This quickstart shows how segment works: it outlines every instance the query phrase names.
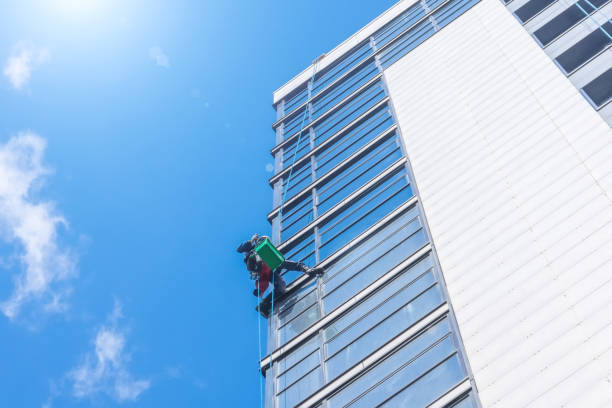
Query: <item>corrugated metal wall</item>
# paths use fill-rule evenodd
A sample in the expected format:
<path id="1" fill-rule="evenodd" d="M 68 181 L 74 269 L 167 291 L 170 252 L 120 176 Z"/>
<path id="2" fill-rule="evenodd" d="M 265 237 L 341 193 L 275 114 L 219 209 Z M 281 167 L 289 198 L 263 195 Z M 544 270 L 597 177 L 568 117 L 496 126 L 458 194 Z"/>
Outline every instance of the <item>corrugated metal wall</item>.
<path id="1" fill-rule="evenodd" d="M 485 0 L 384 72 L 387 81 L 439 258 L 484 407 L 612 407 L 612 180 L 612 131 L 501 3 L 496 0 Z"/>

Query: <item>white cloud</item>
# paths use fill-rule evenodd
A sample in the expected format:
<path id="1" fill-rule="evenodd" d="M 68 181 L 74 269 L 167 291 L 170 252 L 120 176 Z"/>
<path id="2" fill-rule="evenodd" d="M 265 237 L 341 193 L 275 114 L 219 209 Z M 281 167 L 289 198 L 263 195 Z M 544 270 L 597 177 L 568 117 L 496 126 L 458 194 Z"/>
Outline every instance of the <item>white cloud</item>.
<path id="1" fill-rule="evenodd" d="M 104 393 L 120 402 L 136 400 L 141 394 L 149 388 L 151 384 L 150 380 L 140 379 L 134 379 L 128 368 L 130 357 L 125 350 L 126 339 L 125 332 L 118 327 L 118 321 L 121 317 L 121 305 L 116 300 L 113 312 L 109 318 L 108 324 L 99 328 L 93 342 L 94 350 L 83 356 L 81 364 L 69 372 L 68 377 L 72 384 L 73 395 L 79 398 L 88 397 L 100 393 Z"/>
<path id="2" fill-rule="evenodd" d="M 41 164 L 47 141 L 32 132 L 24 132 L 12 138 L 5 144 L 0 144 L 0 236 L 6 243 L 18 243 L 21 271 L 14 279 L 15 288 L 11 296 L 0 305 L 2 312 L 11 319 L 17 316 L 25 303 L 33 301 L 43 302 L 45 312 L 55 312 L 66 310 L 64 299 L 71 289 L 59 287 L 59 283 L 76 275 L 76 256 L 59 246 L 58 227 L 67 225 L 66 220 L 57 213 L 52 202 L 35 202 L 32 195 L 42 184 L 43 177 L 51 172 Z"/>
<path id="3" fill-rule="evenodd" d="M 155 61 L 157 65 L 165 68 L 169 68 L 170 65 L 168 56 L 165 54 L 161 48 L 157 46 L 154 46 L 149 49 L 149 57 Z"/>
<path id="4" fill-rule="evenodd" d="M 16 89 L 20 89 L 30 80 L 32 71 L 37 67 L 48 59 L 50 54 L 47 49 L 42 49 L 26 45 L 25 43 L 19 43 L 14 46 L 12 54 L 8 59 L 5 65 L 3 73 L 9 80 L 12 86 Z"/>

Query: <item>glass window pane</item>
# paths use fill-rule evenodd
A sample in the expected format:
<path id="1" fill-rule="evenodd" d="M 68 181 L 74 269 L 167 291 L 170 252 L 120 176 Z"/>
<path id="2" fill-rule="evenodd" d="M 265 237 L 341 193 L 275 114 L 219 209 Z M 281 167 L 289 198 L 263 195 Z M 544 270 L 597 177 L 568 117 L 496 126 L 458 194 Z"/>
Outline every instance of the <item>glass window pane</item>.
<path id="1" fill-rule="evenodd" d="M 583 90 L 589 97 L 598 108 L 607 102 L 612 98 L 612 68 L 611 68 L 582 88 Z"/>
<path id="2" fill-rule="evenodd" d="M 430 271 L 409 284 L 400 291 L 387 299 L 380 299 L 381 303 L 368 313 L 341 332 L 337 334 L 328 329 L 328 334 L 336 334 L 328 342 L 326 346 L 327 355 L 330 356 L 336 353 L 358 337 L 362 335 L 378 323 L 406 305 L 435 282 L 434 273 Z"/>
<path id="3" fill-rule="evenodd" d="M 284 116 L 286 116 L 295 110 L 299 106 L 307 100 L 308 94 L 306 86 L 303 86 L 302 89 L 293 95 L 285 98 Z"/>
<path id="4" fill-rule="evenodd" d="M 581 10 L 583 10 L 590 14 L 595 10 L 586 0 L 579 0 L 577 6 L 576 4 L 572 5 L 538 29 L 533 34 L 540 42 L 542 46 L 546 46 L 561 35 L 571 28 L 580 21 L 586 18 L 585 13 Z M 588 0 L 594 7 L 599 7 L 609 0 Z"/>
<path id="5" fill-rule="evenodd" d="M 359 94 L 355 96 L 316 125 L 314 126 L 315 138 L 315 145 L 318 146 L 324 141 L 328 139 L 379 102 L 385 97 L 385 93 L 381 83 L 378 81 Z"/>
<path id="6" fill-rule="evenodd" d="M 280 302 L 278 309 L 279 311 L 278 316 L 280 324 L 283 325 L 298 315 L 316 302 L 317 298 L 316 281 L 313 281 L 305 287 L 311 290 L 305 294 L 300 294 L 298 298 L 298 293 L 292 293 L 288 299 L 283 299 L 282 303 Z"/>
<path id="7" fill-rule="evenodd" d="M 370 390 L 375 393 L 380 392 L 382 389 L 376 390 L 376 385 L 393 374 L 396 370 L 410 362 L 421 353 L 435 343 L 450 333 L 451 329 L 447 317 L 432 326 L 388 357 L 337 393 L 329 399 L 329 408 L 341 408 L 361 394 L 365 394 Z"/>
<path id="8" fill-rule="evenodd" d="M 292 408 L 300 402 L 309 396 L 322 386 L 322 373 L 320 368 L 317 368 L 299 381 L 288 388 L 277 396 L 277 400 L 279 408 Z"/>
<path id="9" fill-rule="evenodd" d="M 339 319 L 330 324 L 323 332 L 325 339 L 329 339 L 346 328 L 351 324 L 374 309 L 378 305 L 399 291 L 422 274 L 422 269 L 415 267 L 408 269 L 401 273 L 389 283 L 345 314 Z M 420 263 L 426 264 L 428 260 L 427 258 Z"/>
<path id="10" fill-rule="evenodd" d="M 346 132 L 344 136 L 316 155 L 315 160 L 315 169 L 316 177 L 320 178 L 341 162 L 356 152 L 388 128 L 393 125 L 393 121 L 387 106 L 385 105 L 362 120 Z"/>
<path id="11" fill-rule="evenodd" d="M 333 310 L 374 281 L 410 256 L 427 242 L 423 231 L 419 230 L 394 248 L 368 265 L 364 268 L 358 271 L 339 287 L 328 295 L 323 300 L 326 314 Z M 425 264 L 419 264 L 414 267 L 421 268 L 425 268 Z"/>
<path id="12" fill-rule="evenodd" d="M 530 0 L 524 5 L 519 8 L 515 11 L 515 14 L 519 19 L 523 23 L 530 19 L 550 5 L 557 0 Z"/>
<path id="13" fill-rule="evenodd" d="M 417 230 L 420 224 L 410 224 L 417 218 L 418 214 L 416 207 L 412 207 L 384 226 L 358 245 L 354 247 L 328 267 L 325 276 L 325 289 L 327 293 L 337 287 L 349 277 L 355 274 L 355 270 L 359 269 L 370 263 L 374 260 Z M 401 236 L 396 238 L 397 234 L 402 232 L 407 225 L 413 225 Z M 353 264 L 365 256 L 369 256 L 369 260 L 361 260 L 361 266 Z M 373 255 L 368 255 L 373 251 L 377 253 Z M 347 271 L 348 267 L 353 270 Z"/>
<path id="14" fill-rule="evenodd" d="M 352 73 L 342 81 L 338 82 L 328 89 L 319 97 L 312 102 L 312 116 L 313 120 L 321 115 L 362 86 L 379 73 L 378 69 L 373 60 L 372 62 L 363 66 Z"/>
<path id="15" fill-rule="evenodd" d="M 476 408 L 471 397 L 471 396 L 468 395 L 468 397 L 458 402 L 450 407 L 451 408 Z"/>
<path id="16" fill-rule="evenodd" d="M 381 53 L 381 63 L 384 69 L 386 68 L 425 41 L 435 33 L 435 29 L 429 20 L 425 20 L 416 25 L 409 31 L 398 38 L 396 42 L 391 45 Z"/>
<path id="17" fill-rule="evenodd" d="M 442 303 L 442 295 L 437 285 L 427 290 L 412 301 L 381 322 L 354 342 L 332 357 L 327 362 L 327 370 L 329 380 L 333 379 L 360 361 L 372 352 L 380 347 L 405 330 L 413 324 L 428 314 Z"/>
<path id="18" fill-rule="evenodd" d="M 374 36 L 376 47 L 380 48 L 385 45 L 396 37 L 402 32 L 418 21 L 420 19 L 424 17 L 426 13 L 420 3 L 417 3 L 404 12 L 389 23 L 382 29 L 377 32 Z"/>
<path id="19" fill-rule="evenodd" d="M 277 378 L 277 388 L 279 392 L 290 386 L 299 379 L 314 368 L 318 366 L 320 362 L 320 351 L 317 349 L 304 359 L 295 365 Z"/>
<path id="20" fill-rule="evenodd" d="M 437 399 L 444 394 L 463 379 L 466 377 L 461 366 L 458 356 L 454 355 L 411 385 L 403 391 L 381 406 L 385 408 L 402 407 L 425 407 Z"/>
<path id="21" fill-rule="evenodd" d="M 403 367 L 394 374 L 368 392 L 363 396 L 348 406 L 356 408 L 361 407 L 388 406 L 389 402 L 393 401 L 392 406 L 416 408 L 424 408 L 427 404 L 440 395 L 439 387 L 429 390 L 422 386 L 417 386 L 423 379 L 423 384 L 427 384 L 428 374 L 418 379 L 438 363 L 456 351 L 450 338 L 446 337 Z M 453 375 L 456 367 L 451 363 L 450 377 L 450 381 L 453 385 L 459 380 L 455 377 L 464 377 L 460 369 L 458 376 Z M 395 397 L 385 405 L 378 405 L 406 387 L 406 391 Z M 409 397 L 416 393 L 421 393 L 425 395 L 415 396 L 417 400 L 403 400 L 404 395 Z M 440 376 L 440 372 L 434 368 L 432 376 Z M 449 360 L 456 356 L 456 354 L 441 365 L 445 366 Z"/>
<path id="22" fill-rule="evenodd" d="M 612 41 L 612 22 L 608 22 L 588 35 L 556 58 L 556 60 L 566 73 L 570 73 L 605 49 Z M 607 34 L 602 30 L 607 30 Z"/>
<path id="23" fill-rule="evenodd" d="M 287 323 L 278 330 L 280 345 L 283 345 L 309 327 L 321 317 L 320 309 L 318 304 L 314 304 Z"/>
<path id="24" fill-rule="evenodd" d="M 317 337 L 315 337 L 300 346 L 274 365 L 277 367 L 277 372 L 281 374 L 295 365 L 300 361 L 313 352 L 319 348 L 319 342 Z"/>
<path id="25" fill-rule="evenodd" d="M 329 183 L 320 187 L 317 191 L 317 204 L 318 214 L 321 215 L 366 184 L 402 157 L 402 154 L 398 143 L 395 139 L 391 139 L 384 142 L 346 168 Z"/>
<path id="26" fill-rule="evenodd" d="M 316 74 L 313 90 L 313 95 L 315 95 L 331 83 L 372 54 L 372 50 L 368 41 L 359 46 L 353 51 L 349 52 L 345 56 L 341 58 L 330 67 Z"/>

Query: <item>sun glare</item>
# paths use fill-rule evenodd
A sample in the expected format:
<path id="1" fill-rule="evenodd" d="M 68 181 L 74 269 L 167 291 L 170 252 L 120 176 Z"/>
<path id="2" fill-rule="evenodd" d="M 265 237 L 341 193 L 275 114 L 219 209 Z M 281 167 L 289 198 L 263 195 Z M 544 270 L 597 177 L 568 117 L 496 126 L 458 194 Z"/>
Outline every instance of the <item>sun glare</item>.
<path id="1" fill-rule="evenodd" d="M 100 10 L 103 6 L 106 0 L 57 0 L 60 10 L 65 13 L 70 14 L 76 14 L 80 15 L 93 13 Z"/>

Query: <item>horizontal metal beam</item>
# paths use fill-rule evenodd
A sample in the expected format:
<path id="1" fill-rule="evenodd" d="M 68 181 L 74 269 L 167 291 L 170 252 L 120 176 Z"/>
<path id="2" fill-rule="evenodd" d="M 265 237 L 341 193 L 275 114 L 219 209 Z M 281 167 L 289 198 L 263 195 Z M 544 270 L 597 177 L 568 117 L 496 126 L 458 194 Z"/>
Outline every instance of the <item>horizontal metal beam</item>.
<path id="1" fill-rule="evenodd" d="M 298 240 L 311 229 L 314 228 L 323 223 L 333 216 L 338 210 L 347 205 L 358 197 L 363 193 L 394 172 L 399 169 L 407 163 L 407 157 L 402 157 L 389 167 L 367 183 L 334 206 L 321 216 L 316 219 L 278 246 L 278 249 L 282 252 L 292 243 Z"/>
<path id="2" fill-rule="evenodd" d="M 300 132 L 305 131 L 314 126 L 325 119 L 340 107 L 346 103 L 352 98 L 362 92 L 367 88 L 382 78 L 382 73 L 379 73 L 357 89 L 330 108 L 323 114 L 311 122 L 306 125 L 299 131 L 298 131 L 273 148 L 271 152 L 273 154 L 288 143 L 299 136 Z"/>
<path id="3" fill-rule="evenodd" d="M 386 137 L 397 129 L 397 125 L 395 124 L 386 130 L 357 151 L 332 168 L 328 173 L 311 183 L 301 191 L 292 197 L 283 204 L 283 208 L 289 206 L 300 199 L 312 189 L 329 180 L 330 178 L 335 177 L 338 170 L 365 152 L 381 140 Z M 268 214 L 268 220 L 271 221 L 281 209 L 279 205 Z"/>
<path id="4" fill-rule="evenodd" d="M 342 82 L 349 76 L 354 73 L 368 63 L 372 62 L 376 58 L 374 53 L 368 56 L 346 72 L 326 86 L 321 90 L 314 95 L 308 100 L 302 103 L 297 107 L 293 109 L 290 113 L 282 117 L 278 120 L 272 125 L 273 129 L 277 127 L 282 122 L 296 115 L 299 110 L 306 106 L 309 102 L 311 103 L 321 98 L 326 93 L 336 85 Z"/>
<path id="5" fill-rule="evenodd" d="M 428 243 L 411 256 L 389 271 L 367 287 L 318 321 L 303 332 L 275 351 L 270 355 L 261 360 L 260 365 L 264 372 L 270 364 L 270 358 L 274 361 L 278 360 L 317 333 L 321 329 L 340 317 L 344 313 L 390 281 L 407 268 L 418 261 L 430 252 L 433 247 Z"/>
<path id="6" fill-rule="evenodd" d="M 453 403 L 458 399 L 468 393 L 472 388 L 469 378 L 464 380 L 452 389 L 438 399 L 427 406 L 427 408 L 444 408 Z"/>
<path id="7" fill-rule="evenodd" d="M 435 310 L 399 335 L 341 376 L 327 384 L 317 392 L 297 406 L 297 408 L 308 408 L 314 406 L 325 398 L 337 391 L 356 377 L 360 375 L 376 364 L 381 360 L 394 352 L 401 345 L 417 335 L 428 326 L 447 313 L 449 310 L 448 304 L 444 303 Z"/>
<path id="8" fill-rule="evenodd" d="M 281 178 L 285 176 L 289 172 L 291 167 L 297 168 L 305 161 L 310 159 L 311 156 L 317 154 L 342 137 L 352 127 L 383 106 L 389 101 L 389 97 L 387 95 L 379 102 L 338 131 L 314 149 L 307 153 L 307 154 L 296 160 L 293 166 L 286 167 L 280 172 L 269 179 L 270 186 L 272 185 Z M 274 154 L 280 150 L 275 148 L 272 149 L 271 153 Z"/>

